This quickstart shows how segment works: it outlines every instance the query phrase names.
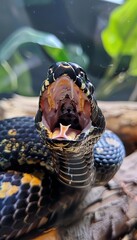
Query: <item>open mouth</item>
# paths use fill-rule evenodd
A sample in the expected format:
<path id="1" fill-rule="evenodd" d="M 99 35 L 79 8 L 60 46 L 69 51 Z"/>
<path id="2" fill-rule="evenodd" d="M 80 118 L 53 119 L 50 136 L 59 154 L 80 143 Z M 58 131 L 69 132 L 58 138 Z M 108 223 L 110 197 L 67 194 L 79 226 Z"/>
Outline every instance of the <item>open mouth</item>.
<path id="1" fill-rule="evenodd" d="M 92 123 L 91 120 L 91 104 L 88 99 L 86 95 L 73 81 L 69 76 L 64 75 L 60 77 L 54 82 L 52 82 L 44 92 L 40 100 L 40 107 L 42 111 L 42 121 L 48 133 L 48 137 L 52 139 L 56 139 L 61 140 L 65 139 L 68 140 L 76 140 L 82 132 L 86 132 L 86 130 L 90 129 Z"/>

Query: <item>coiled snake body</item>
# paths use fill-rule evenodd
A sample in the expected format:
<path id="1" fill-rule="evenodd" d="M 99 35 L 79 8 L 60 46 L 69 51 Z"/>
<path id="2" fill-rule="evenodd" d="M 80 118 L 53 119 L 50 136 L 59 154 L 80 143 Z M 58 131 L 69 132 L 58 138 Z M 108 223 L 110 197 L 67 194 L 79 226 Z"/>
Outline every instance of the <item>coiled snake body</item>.
<path id="1" fill-rule="evenodd" d="M 43 83 L 40 94 L 38 111 L 35 118 L 27 117 L 13 118 L 0 121 L 0 167 L 1 171 L 0 176 L 0 240 L 18 238 L 34 229 L 42 226 L 46 229 L 55 226 L 61 226 L 69 224 L 77 213 L 77 206 L 83 199 L 90 190 L 92 186 L 105 184 L 111 179 L 121 165 L 125 153 L 123 145 L 117 136 L 107 129 L 104 133 L 105 123 L 104 117 L 98 106 L 93 94 L 94 90 L 93 86 L 83 69 L 78 65 L 73 63 L 59 62 L 51 66 L 48 71 L 47 78 Z"/>

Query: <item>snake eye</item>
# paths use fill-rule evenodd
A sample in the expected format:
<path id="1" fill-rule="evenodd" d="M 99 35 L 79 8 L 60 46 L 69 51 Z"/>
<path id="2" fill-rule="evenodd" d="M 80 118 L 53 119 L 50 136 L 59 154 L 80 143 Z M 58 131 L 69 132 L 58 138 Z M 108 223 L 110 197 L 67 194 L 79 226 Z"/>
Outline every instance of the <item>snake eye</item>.
<path id="1" fill-rule="evenodd" d="M 94 86 L 93 85 L 89 80 L 88 84 L 88 88 L 92 95 L 94 92 Z"/>
<path id="2" fill-rule="evenodd" d="M 85 81 L 86 81 L 86 74 L 82 71 L 80 71 L 78 75 L 78 77 Z"/>
<path id="3" fill-rule="evenodd" d="M 53 72 L 53 68 L 49 68 L 48 73 L 48 75 L 51 75 Z"/>

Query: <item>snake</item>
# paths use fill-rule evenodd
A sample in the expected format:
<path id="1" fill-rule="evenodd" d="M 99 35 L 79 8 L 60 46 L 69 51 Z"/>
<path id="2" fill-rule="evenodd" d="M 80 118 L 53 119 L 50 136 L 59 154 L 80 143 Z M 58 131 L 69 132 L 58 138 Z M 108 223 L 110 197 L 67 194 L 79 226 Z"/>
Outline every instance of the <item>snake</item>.
<path id="1" fill-rule="evenodd" d="M 0 121 L 0 240 L 19 239 L 35 229 L 49 229 L 53 227 L 61 227 L 69 225 L 78 215 L 78 206 L 93 187 L 107 184 L 107 183 L 115 174 L 118 170 L 123 160 L 125 153 L 124 145 L 117 135 L 110 131 L 105 129 L 106 124 L 104 116 L 96 101 L 94 87 L 91 81 L 82 67 L 75 63 L 69 62 L 58 62 L 50 66 L 48 70 L 46 79 L 43 83 L 40 91 L 39 98 L 38 109 L 35 118 L 27 116 L 5 119 Z"/>

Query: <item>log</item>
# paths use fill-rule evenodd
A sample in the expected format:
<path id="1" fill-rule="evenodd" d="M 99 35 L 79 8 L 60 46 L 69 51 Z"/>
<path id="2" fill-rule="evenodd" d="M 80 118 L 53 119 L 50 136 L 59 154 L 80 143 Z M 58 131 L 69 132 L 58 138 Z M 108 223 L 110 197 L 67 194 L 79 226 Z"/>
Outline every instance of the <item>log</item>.
<path id="1" fill-rule="evenodd" d="M 100 101 L 99 104 L 99 105 L 102 110 L 106 119 L 106 127 L 116 133 L 121 138 L 125 145 L 127 152 L 127 154 L 131 153 L 137 149 L 137 103 L 135 102 L 104 102 Z"/>

